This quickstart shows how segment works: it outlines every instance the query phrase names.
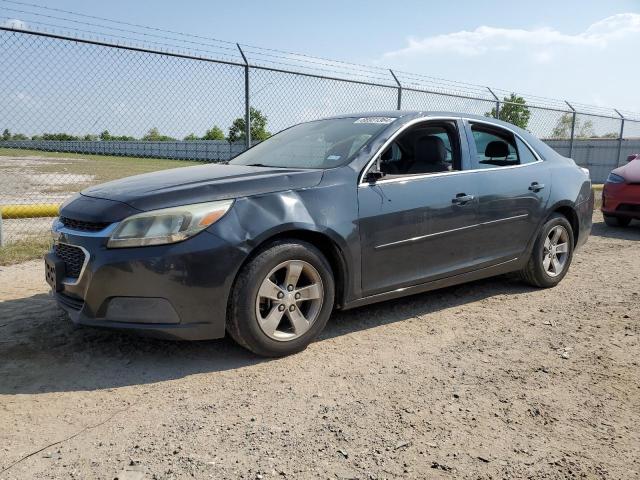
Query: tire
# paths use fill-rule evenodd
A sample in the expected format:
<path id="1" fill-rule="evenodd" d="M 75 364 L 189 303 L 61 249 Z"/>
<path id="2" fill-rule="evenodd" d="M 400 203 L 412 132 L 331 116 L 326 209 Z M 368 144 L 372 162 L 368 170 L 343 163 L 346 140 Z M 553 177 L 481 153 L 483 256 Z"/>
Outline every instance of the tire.
<path id="1" fill-rule="evenodd" d="M 556 286 L 566 275 L 572 260 L 574 248 L 574 232 L 567 218 L 559 214 L 553 214 L 545 223 L 540 230 L 536 239 L 531 256 L 527 264 L 520 272 L 521 279 L 530 285 L 541 288 L 548 288 Z M 561 232 L 557 245 L 566 244 L 566 252 L 554 248 L 549 250 L 550 245 L 546 242 L 553 231 L 552 239 L 556 232 Z M 557 265 L 553 260 L 558 260 Z"/>
<path id="2" fill-rule="evenodd" d="M 285 356 L 304 350 L 324 328 L 334 306 L 335 284 L 331 267 L 320 251 L 314 246 L 304 241 L 292 240 L 279 240 L 267 246 L 254 256 L 241 270 L 232 288 L 228 310 L 227 331 L 238 344 L 260 356 L 275 357 Z M 296 283 L 292 291 L 287 288 L 295 278 Z"/>
<path id="3" fill-rule="evenodd" d="M 626 227 L 630 224 L 631 220 L 630 218 L 623 217 L 619 217 L 608 215 L 604 215 L 604 220 L 606 224 L 607 225 L 611 227 Z"/>

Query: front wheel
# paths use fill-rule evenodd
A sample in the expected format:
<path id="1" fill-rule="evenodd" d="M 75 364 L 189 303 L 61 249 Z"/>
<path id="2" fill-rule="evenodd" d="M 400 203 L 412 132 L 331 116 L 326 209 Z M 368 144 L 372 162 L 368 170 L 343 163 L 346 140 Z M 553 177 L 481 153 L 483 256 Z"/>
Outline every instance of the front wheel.
<path id="1" fill-rule="evenodd" d="M 532 254 L 527 264 L 520 273 L 523 280 L 536 287 L 547 288 L 557 285 L 565 276 L 571 263 L 574 249 L 574 234 L 570 223 L 565 217 L 559 214 L 554 214 L 549 218 L 540 231 L 536 240 Z"/>
<path id="2" fill-rule="evenodd" d="M 259 355 L 274 357 L 288 355 L 303 350 L 323 329 L 332 311 L 334 302 L 334 282 L 332 270 L 322 253 L 312 245 L 303 241 L 286 240 L 275 242 L 256 255 L 241 271 L 231 293 L 227 329 L 237 343 Z"/>
<path id="3" fill-rule="evenodd" d="M 604 220 L 606 224 L 607 225 L 611 227 L 626 227 L 630 224 L 631 220 L 630 218 L 624 217 L 619 217 L 608 215 L 604 215 Z"/>

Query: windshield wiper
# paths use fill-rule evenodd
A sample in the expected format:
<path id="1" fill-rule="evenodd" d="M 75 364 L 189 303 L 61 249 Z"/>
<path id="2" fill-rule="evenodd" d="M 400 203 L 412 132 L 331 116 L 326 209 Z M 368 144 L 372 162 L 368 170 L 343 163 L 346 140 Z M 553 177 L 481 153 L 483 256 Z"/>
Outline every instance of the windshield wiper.
<path id="1" fill-rule="evenodd" d="M 270 166 L 260 163 L 254 163 L 252 164 L 248 164 L 245 166 L 265 167 L 270 167 Z"/>

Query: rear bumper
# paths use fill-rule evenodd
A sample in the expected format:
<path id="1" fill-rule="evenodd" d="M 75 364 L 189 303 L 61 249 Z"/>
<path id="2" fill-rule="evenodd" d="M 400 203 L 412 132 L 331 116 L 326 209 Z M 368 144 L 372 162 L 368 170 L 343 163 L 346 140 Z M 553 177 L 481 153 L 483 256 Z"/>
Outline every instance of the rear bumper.
<path id="1" fill-rule="evenodd" d="M 640 184 L 618 184 L 606 183 L 603 188 L 602 199 L 602 209 L 603 214 L 611 216 L 640 219 Z"/>
<path id="2" fill-rule="evenodd" d="M 593 191 L 589 197 L 589 198 L 589 199 L 576 206 L 576 211 L 578 218 L 579 231 L 576 244 L 576 248 L 583 246 L 589 238 L 591 231 L 593 222 L 594 196 Z"/>
<path id="3" fill-rule="evenodd" d="M 225 335 L 227 301 L 233 280 L 245 257 L 243 252 L 217 236 L 205 231 L 181 243 L 150 247 L 110 249 L 105 248 L 106 237 L 75 235 L 63 230 L 58 241 L 84 248 L 89 256 L 79 278 L 64 282 L 61 291 L 54 293 L 54 298 L 76 324 L 105 328 L 122 329 L 164 338 L 191 340 L 221 338 Z"/>

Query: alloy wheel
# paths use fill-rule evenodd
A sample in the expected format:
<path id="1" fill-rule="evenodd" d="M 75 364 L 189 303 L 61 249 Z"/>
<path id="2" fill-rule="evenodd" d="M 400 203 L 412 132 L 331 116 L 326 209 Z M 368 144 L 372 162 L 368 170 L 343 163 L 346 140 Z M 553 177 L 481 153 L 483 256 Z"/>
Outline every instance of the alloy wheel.
<path id="1" fill-rule="evenodd" d="M 545 239 L 543 247 L 543 267 L 548 276 L 555 277 L 561 274 L 566 267 L 569 256 L 569 235 L 565 227 L 561 225 L 556 225 L 550 230 Z"/>
<path id="2" fill-rule="evenodd" d="M 268 337 L 280 341 L 288 341 L 298 338 L 309 330 L 320 313 L 324 298 L 324 292 L 322 280 L 320 274 L 310 263 L 300 260 L 288 260 L 274 267 L 262 282 L 257 295 L 255 311 L 259 326 Z"/>

